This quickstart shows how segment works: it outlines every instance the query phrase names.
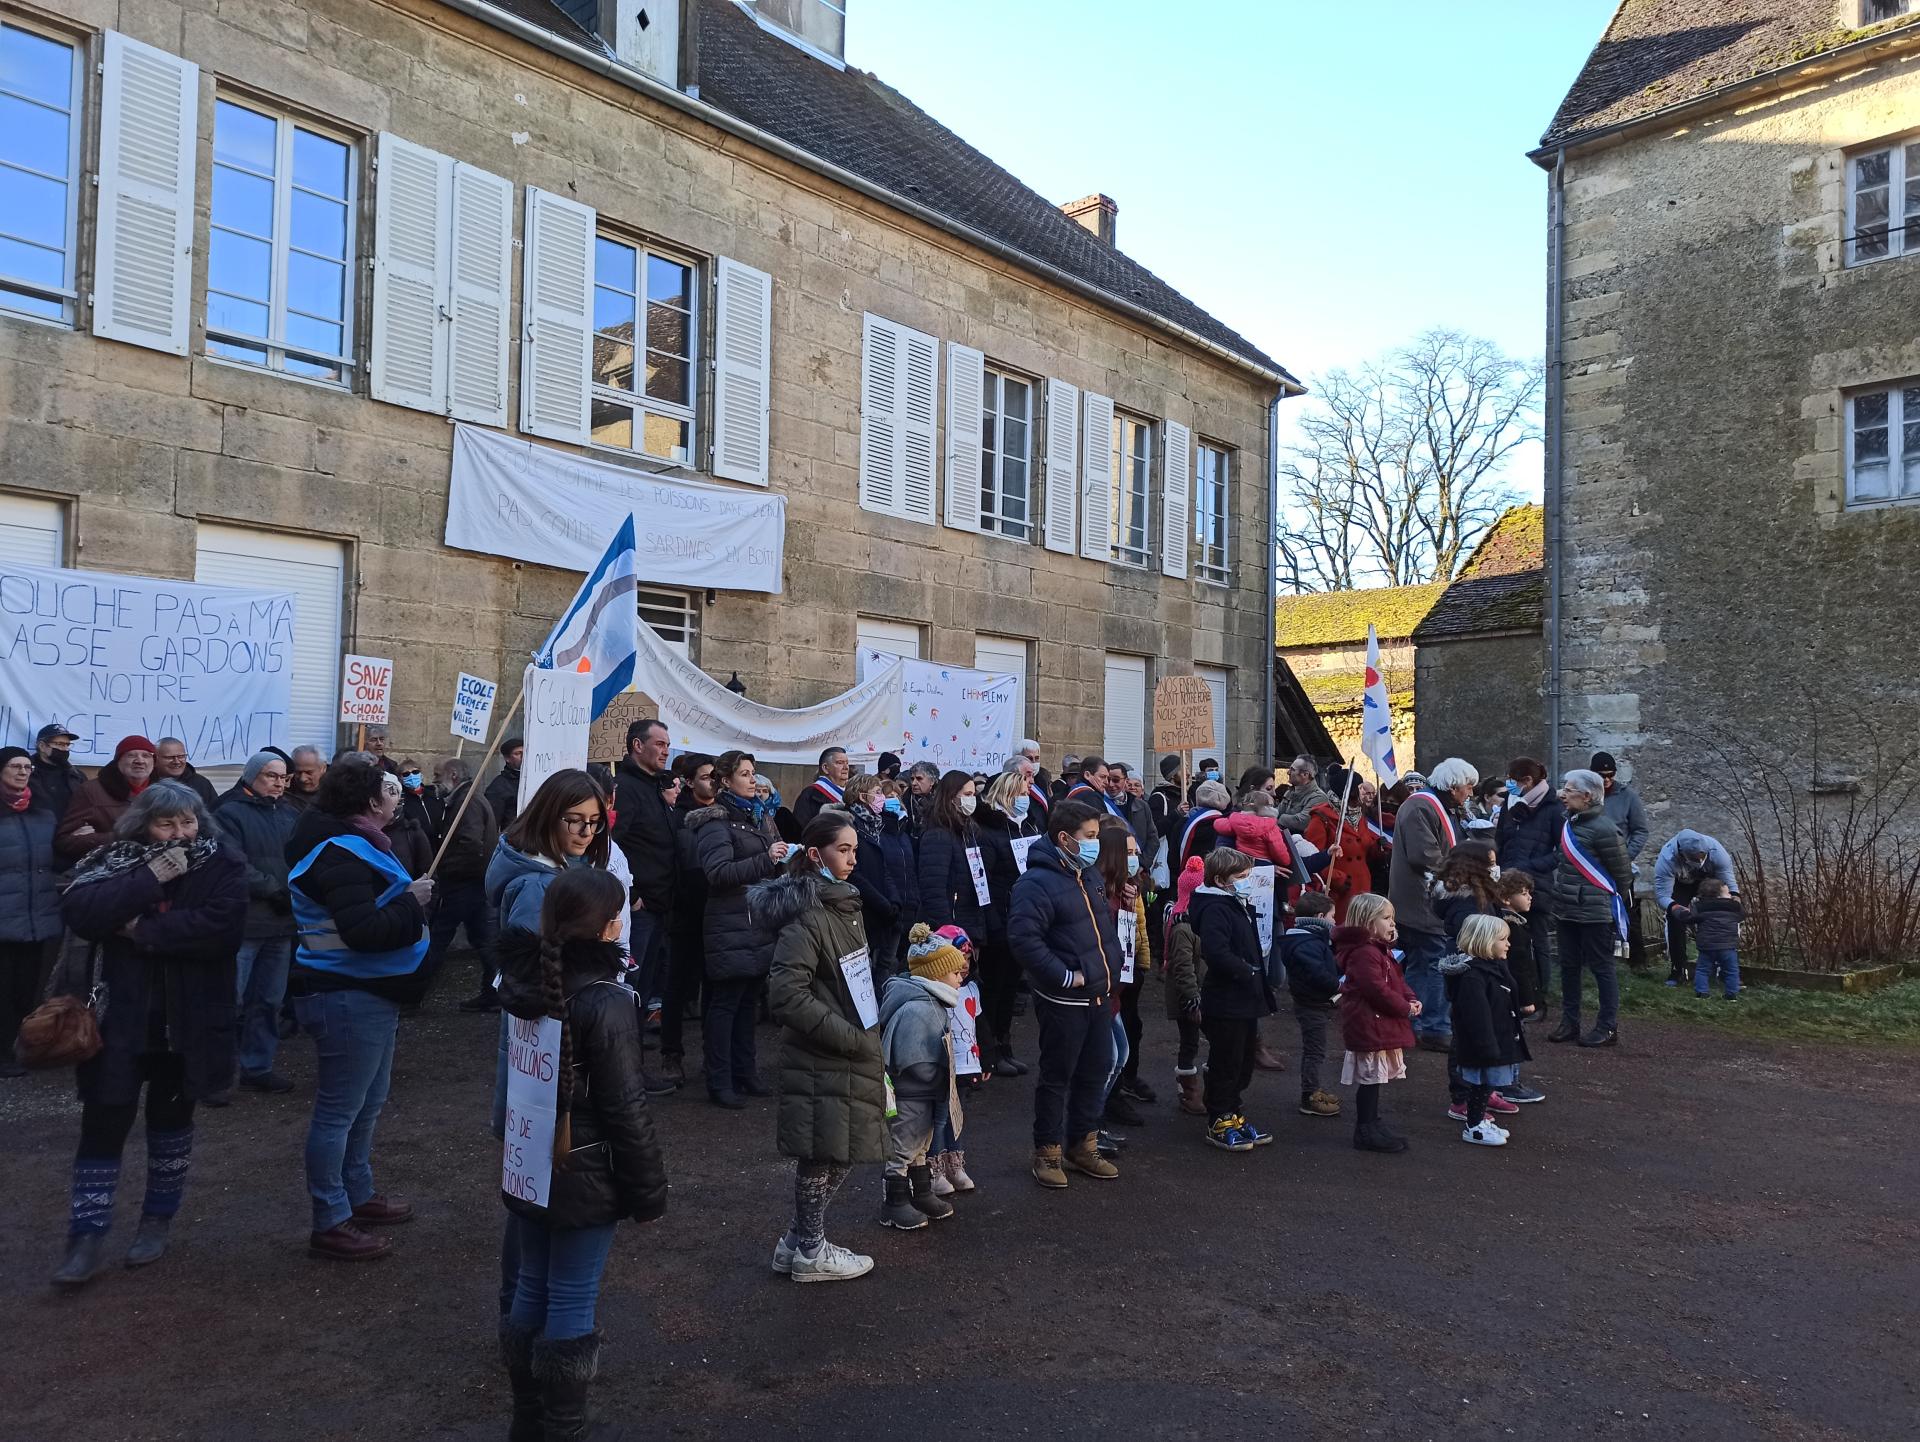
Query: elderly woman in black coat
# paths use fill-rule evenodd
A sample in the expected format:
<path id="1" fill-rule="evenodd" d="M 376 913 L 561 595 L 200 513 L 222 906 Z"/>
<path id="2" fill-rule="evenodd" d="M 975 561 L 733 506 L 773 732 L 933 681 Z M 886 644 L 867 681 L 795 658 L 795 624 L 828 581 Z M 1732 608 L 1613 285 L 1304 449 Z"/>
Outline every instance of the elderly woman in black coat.
<path id="1" fill-rule="evenodd" d="M 111 1220 L 123 1149 L 145 1087 L 148 1172 L 141 1221 L 125 1262 L 133 1268 L 157 1261 L 166 1250 L 170 1223 L 179 1208 L 191 1156 L 194 1104 L 228 1086 L 234 1066 L 236 956 L 242 940 L 248 900 L 245 859 L 218 836 L 197 794 L 179 782 L 159 781 L 139 792 L 116 823 L 112 840 L 81 858 L 63 899 L 66 926 L 92 946 L 90 970 L 96 966 L 106 997 L 98 1013 L 103 1049 L 77 1069 L 82 1127 L 73 1169 L 68 1252 L 53 1281 L 79 1287 L 96 1273 Z"/>

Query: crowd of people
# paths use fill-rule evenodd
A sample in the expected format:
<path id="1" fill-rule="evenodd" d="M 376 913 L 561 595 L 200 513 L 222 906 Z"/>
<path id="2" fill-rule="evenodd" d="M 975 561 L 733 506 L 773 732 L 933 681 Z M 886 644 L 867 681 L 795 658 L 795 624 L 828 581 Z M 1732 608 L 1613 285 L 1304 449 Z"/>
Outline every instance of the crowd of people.
<path id="1" fill-rule="evenodd" d="M 616 1223 L 662 1215 L 667 1173 L 646 1102 L 696 1083 L 726 1113 L 774 1096 L 777 1150 L 793 1163 L 791 1212 L 770 1267 L 799 1283 L 853 1279 L 873 1258 L 828 1240 L 828 1208 L 856 1167 L 879 1167 L 879 1222 L 906 1231 L 950 1218 L 974 1184 L 964 1151 L 968 1113 L 1033 1071 L 1031 1176 L 1044 1189 L 1119 1178 L 1130 1133 L 1162 1099 L 1142 1070 L 1148 979 L 1158 977 L 1175 1052 L 1169 1104 L 1211 1148 L 1248 1154 L 1275 1139 L 1249 1115 L 1255 1071 L 1292 1071 L 1271 1028 L 1286 993 L 1298 1035 L 1298 1112 L 1322 1120 L 1353 1110 L 1355 1148 L 1393 1154 L 1410 1143 L 1382 1114 L 1382 1087 L 1406 1077 L 1409 1051 L 1446 1056 L 1450 1117 L 1470 1145 L 1507 1145 L 1512 1115 L 1546 1098 L 1521 1078 L 1560 960 L 1560 1013 L 1546 1040 L 1602 1049 L 1618 1042 L 1616 958 L 1629 950 L 1641 808 L 1604 755 L 1553 785 L 1541 762 L 1521 756 L 1490 782 L 1456 758 L 1388 788 L 1301 756 L 1284 773 L 1249 767 L 1230 789 L 1211 758 L 1191 778 L 1168 756 L 1155 785 L 1124 764 L 1069 755 L 1056 779 L 1027 740 L 996 775 L 907 767 L 888 754 L 863 773 L 835 746 L 789 807 L 746 752 L 672 754 L 664 724 L 635 722 L 617 766 L 556 772 L 519 808 L 519 741 L 485 789 L 458 756 L 423 768 L 388 756 L 384 732 L 326 764 L 313 748 L 255 754 L 224 793 L 194 771 L 178 741 L 129 736 L 91 779 L 67 764 L 70 734 L 48 726 L 34 751 L 0 750 L 0 955 L 5 1049 L 43 992 L 95 998 L 100 1046 L 76 1071 L 82 1109 L 60 1286 L 81 1287 L 101 1269 L 127 1139 L 144 1098 L 149 1170 L 128 1267 L 161 1259 L 191 1166 L 196 1108 L 293 1088 L 274 1066 L 283 1037 L 310 1037 L 317 1065 L 304 1157 L 314 1256 L 351 1263 L 386 1256 L 412 1205 L 375 1185 L 373 1143 L 404 1015 L 423 1001 L 461 931 L 477 955 L 475 989 L 459 1009 L 498 1017 L 493 1129 L 504 1138 L 515 1023 L 561 1022 L 552 1187 L 543 1205 L 505 1193 L 499 1332 L 519 1438 L 580 1436 L 599 1349 L 594 1306 Z M 1653 879 L 1678 985 L 1690 927 L 1700 938 L 1695 991 L 1738 995 L 1738 886 L 1724 846 L 1684 830 L 1661 850 Z M 762 1017 L 779 1029 L 777 1058 L 763 1071 L 756 1037 Z M 700 1066 L 687 1068 L 687 1020 L 701 1023 Z M 1583 1020 L 1583 979 L 1592 973 L 1600 1009 Z"/>

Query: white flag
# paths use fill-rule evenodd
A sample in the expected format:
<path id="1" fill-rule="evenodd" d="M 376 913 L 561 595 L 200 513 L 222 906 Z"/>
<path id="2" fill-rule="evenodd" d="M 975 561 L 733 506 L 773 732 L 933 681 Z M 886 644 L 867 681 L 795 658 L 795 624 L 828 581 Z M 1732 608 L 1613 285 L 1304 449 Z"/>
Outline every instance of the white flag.
<path id="1" fill-rule="evenodd" d="M 1387 688 L 1380 671 L 1378 640 L 1374 626 L 1369 623 L 1363 702 L 1363 750 L 1372 761 L 1381 785 L 1390 787 L 1399 777 L 1393 745 L 1391 713 Z"/>

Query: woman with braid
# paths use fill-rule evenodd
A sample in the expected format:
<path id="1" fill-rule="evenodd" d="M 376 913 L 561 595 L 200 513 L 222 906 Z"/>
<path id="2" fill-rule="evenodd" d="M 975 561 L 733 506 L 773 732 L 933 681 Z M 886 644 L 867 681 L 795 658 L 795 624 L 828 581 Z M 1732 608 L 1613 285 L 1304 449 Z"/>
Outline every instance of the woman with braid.
<path id="1" fill-rule="evenodd" d="M 637 994 L 620 982 L 624 955 L 617 939 L 627 896 L 622 882 L 606 872 L 586 866 L 561 872 L 544 891 L 539 934 L 511 926 L 496 942 L 502 1008 L 521 1023 L 560 1020 L 552 1173 L 544 1205 L 503 1192 L 518 1235 L 518 1282 L 510 1310 L 501 1323 L 501 1347 L 511 1384 L 513 1411 L 510 1438 L 525 1442 L 587 1436 L 587 1391 L 597 1371 L 601 1340 L 595 1325 L 596 1298 L 618 1220 L 653 1221 L 667 1208 L 667 1179 L 645 1100 L 642 1060 L 643 1019 Z"/>

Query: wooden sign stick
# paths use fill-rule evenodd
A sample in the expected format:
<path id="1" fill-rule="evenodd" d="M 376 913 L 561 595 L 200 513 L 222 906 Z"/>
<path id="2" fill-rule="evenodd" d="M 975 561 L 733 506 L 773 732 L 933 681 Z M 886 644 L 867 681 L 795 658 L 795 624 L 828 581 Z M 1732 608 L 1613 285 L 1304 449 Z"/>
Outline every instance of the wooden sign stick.
<path id="1" fill-rule="evenodd" d="M 460 806 L 455 813 L 423 879 L 433 879 L 460 822 L 478 790 L 481 776 L 497 751 L 506 735 L 508 726 L 519 711 L 524 699 L 524 686 L 504 717 L 485 755 L 477 767 Z"/>

